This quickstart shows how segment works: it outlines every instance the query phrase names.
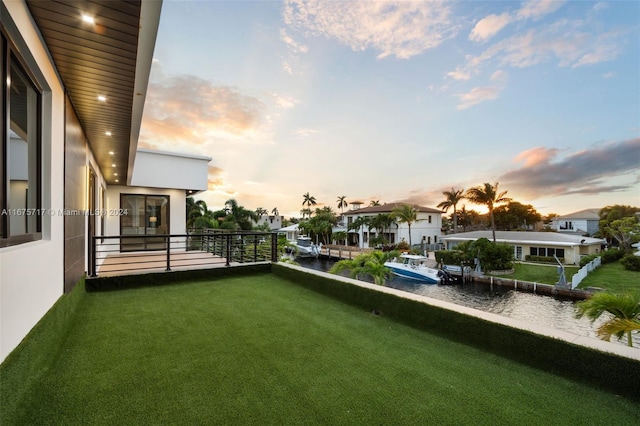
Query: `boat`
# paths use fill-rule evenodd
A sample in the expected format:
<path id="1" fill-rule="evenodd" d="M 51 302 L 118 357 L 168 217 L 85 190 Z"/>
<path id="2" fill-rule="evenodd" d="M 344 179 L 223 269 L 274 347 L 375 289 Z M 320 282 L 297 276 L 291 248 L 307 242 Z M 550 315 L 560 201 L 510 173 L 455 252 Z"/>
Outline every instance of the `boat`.
<path id="1" fill-rule="evenodd" d="M 420 255 L 413 255 L 404 253 L 397 257 L 392 259 L 384 263 L 385 266 L 391 269 L 392 273 L 398 276 L 415 280 L 431 284 L 437 284 L 441 282 L 442 273 L 440 270 L 431 268 L 427 266 L 428 257 Z"/>
<path id="2" fill-rule="evenodd" d="M 304 236 L 299 236 L 296 240 L 295 245 L 297 249 L 297 256 L 302 257 L 318 257 L 320 251 L 321 245 L 317 245 L 313 243 L 310 237 Z"/>

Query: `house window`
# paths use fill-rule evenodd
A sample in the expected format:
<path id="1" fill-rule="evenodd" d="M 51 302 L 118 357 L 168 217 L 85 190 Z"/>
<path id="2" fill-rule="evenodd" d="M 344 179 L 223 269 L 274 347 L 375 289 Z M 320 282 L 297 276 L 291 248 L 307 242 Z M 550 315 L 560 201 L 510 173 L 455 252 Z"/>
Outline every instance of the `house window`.
<path id="1" fill-rule="evenodd" d="M 0 54 L 2 58 L 2 88 L 3 92 L 1 109 L 6 112 L 1 116 L 3 132 L 1 141 L 0 162 L 4 167 L 0 167 L 0 187 L 2 188 L 0 202 L 0 247 L 14 245 L 42 238 L 41 230 L 42 206 L 41 195 L 42 191 L 41 162 L 42 138 L 41 126 L 42 118 L 42 91 L 32 78 L 15 50 L 3 35 L 0 46 Z"/>
<path id="2" fill-rule="evenodd" d="M 428 223 L 432 223 L 432 217 L 430 214 L 428 217 Z"/>

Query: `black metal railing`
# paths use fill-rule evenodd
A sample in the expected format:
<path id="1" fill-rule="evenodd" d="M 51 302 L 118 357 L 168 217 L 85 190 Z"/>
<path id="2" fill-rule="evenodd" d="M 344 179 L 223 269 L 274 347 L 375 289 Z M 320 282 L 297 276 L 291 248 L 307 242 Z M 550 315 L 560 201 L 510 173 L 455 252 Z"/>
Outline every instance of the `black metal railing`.
<path id="1" fill-rule="evenodd" d="M 245 232 L 241 231 L 227 232 L 216 230 L 197 230 L 183 234 L 92 236 L 90 243 L 89 276 L 95 277 L 101 274 L 114 275 L 128 273 L 137 273 L 154 270 L 193 269 L 206 267 L 229 266 L 233 263 L 277 262 L 277 234 L 265 232 Z"/>

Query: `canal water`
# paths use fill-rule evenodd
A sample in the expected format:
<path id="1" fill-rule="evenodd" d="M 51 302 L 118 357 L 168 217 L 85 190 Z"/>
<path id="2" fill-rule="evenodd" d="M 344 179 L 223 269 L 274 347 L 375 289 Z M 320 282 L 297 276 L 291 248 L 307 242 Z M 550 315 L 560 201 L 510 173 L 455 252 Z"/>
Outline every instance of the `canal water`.
<path id="1" fill-rule="evenodd" d="M 605 320 L 604 316 L 592 324 L 588 318 L 575 319 L 576 308 L 574 301 L 549 296 L 517 291 L 498 286 L 477 283 L 473 284 L 444 285 L 422 284 L 412 280 L 394 276 L 391 280 L 387 280 L 387 287 L 393 288 L 475 309 L 529 322 L 536 324 L 570 332 L 575 334 L 597 338 L 596 330 Z M 326 272 L 332 267 L 335 261 L 321 258 L 296 258 L 295 261 L 303 267 Z M 635 332 L 633 342 L 635 347 L 640 349 L 640 334 Z M 626 337 L 619 341 L 614 336 L 611 340 L 612 344 L 626 345 Z"/>

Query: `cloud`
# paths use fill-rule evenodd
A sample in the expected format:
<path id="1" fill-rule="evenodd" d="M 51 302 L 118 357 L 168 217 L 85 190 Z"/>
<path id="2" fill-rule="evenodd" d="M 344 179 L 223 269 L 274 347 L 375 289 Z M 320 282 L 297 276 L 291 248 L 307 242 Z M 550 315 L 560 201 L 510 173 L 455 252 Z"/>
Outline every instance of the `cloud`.
<path id="1" fill-rule="evenodd" d="M 292 52 L 297 53 L 308 53 L 308 46 L 302 44 L 295 41 L 292 37 L 288 35 L 285 28 L 280 28 L 280 38 L 287 46 Z"/>
<path id="2" fill-rule="evenodd" d="M 448 71 L 447 76 L 451 77 L 455 80 L 468 80 L 472 77 L 471 76 L 468 72 L 463 71 L 459 69 L 455 69 L 457 70 L 449 72 Z"/>
<path id="3" fill-rule="evenodd" d="M 524 163 L 521 168 L 512 170 L 500 176 L 499 180 L 502 186 L 515 190 L 532 198 L 550 195 L 583 194 L 596 194 L 617 191 L 628 191 L 632 185 L 611 185 L 603 186 L 602 182 L 606 179 L 637 173 L 640 162 L 640 137 L 629 140 L 609 143 L 578 152 L 556 161 L 558 149 L 538 147 L 524 152 L 516 156 L 516 161 Z"/>
<path id="4" fill-rule="evenodd" d="M 141 143 L 156 145 L 160 143 L 187 143 L 191 145 L 201 145 L 209 142 L 212 137 L 219 136 L 236 137 L 245 136 L 260 127 L 264 119 L 265 105 L 257 98 L 243 94 L 233 87 L 218 85 L 195 76 L 183 75 L 169 78 L 163 77 L 149 83 L 145 107 L 141 135 Z"/>
<path id="5" fill-rule="evenodd" d="M 473 41 L 486 41 L 510 23 L 513 19 L 509 13 L 506 12 L 499 15 L 492 14 L 487 16 L 476 23 L 468 38 Z"/>
<path id="6" fill-rule="evenodd" d="M 492 100 L 498 98 L 501 89 L 494 87 L 477 87 L 466 93 L 457 95 L 461 102 L 457 105 L 457 109 L 460 110 L 466 109 L 472 106 L 477 104 L 488 100 Z"/>
<path id="7" fill-rule="evenodd" d="M 378 51 L 378 58 L 393 56 L 404 60 L 437 46 L 445 40 L 454 36 L 458 28 L 451 20 L 449 3 L 445 2 L 379 1 L 359 0 L 346 2 L 330 2 L 318 0 L 287 0 L 284 9 L 284 21 L 290 27 L 298 30 L 307 36 L 322 36 L 336 40 L 356 51 L 371 49 Z"/>
<path id="8" fill-rule="evenodd" d="M 559 0 L 527 0 L 517 13 L 518 18 L 523 19 L 531 19 L 536 20 L 546 15 L 554 12 L 564 5 L 565 1 Z"/>
<path id="9" fill-rule="evenodd" d="M 531 29 L 524 33 L 515 35 L 504 39 L 494 44 L 478 55 L 469 57 L 464 70 L 476 70 L 486 63 L 495 63 L 499 66 L 510 66 L 516 68 L 523 68 L 556 60 L 559 66 L 564 67 L 568 66 L 575 67 L 609 61 L 615 58 L 620 52 L 619 45 L 622 33 L 615 31 L 604 33 L 595 33 L 590 31 L 582 21 L 575 21 L 561 20 L 542 28 Z"/>

